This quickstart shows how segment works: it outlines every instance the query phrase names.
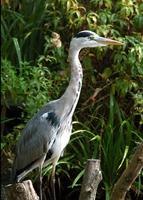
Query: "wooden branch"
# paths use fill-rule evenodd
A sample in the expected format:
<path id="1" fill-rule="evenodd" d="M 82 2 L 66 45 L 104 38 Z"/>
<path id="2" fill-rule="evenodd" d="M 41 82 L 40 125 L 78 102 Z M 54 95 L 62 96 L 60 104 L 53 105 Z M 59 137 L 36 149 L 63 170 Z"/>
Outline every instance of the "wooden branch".
<path id="1" fill-rule="evenodd" d="M 22 183 L 10 184 L 4 187 L 4 192 L 5 198 L 3 199 L 10 200 L 39 200 L 39 198 L 36 193 L 33 187 L 33 185 L 31 181 L 32 180 L 28 180 L 24 181 Z"/>
<path id="2" fill-rule="evenodd" d="M 143 167 L 143 143 L 141 143 L 137 148 L 128 166 L 125 170 L 122 175 L 114 186 L 113 189 L 111 196 L 111 200 L 124 200 L 127 192 L 130 188 L 133 183 L 139 174 L 141 170 Z"/>
<path id="3" fill-rule="evenodd" d="M 91 159 L 90 158 L 87 162 L 85 170 L 85 173 L 83 179 L 80 195 L 79 200 L 95 200 L 96 196 L 97 188 L 99 184 L 102 179 L 102 174 L 100 168 L 100 160 Z"/>

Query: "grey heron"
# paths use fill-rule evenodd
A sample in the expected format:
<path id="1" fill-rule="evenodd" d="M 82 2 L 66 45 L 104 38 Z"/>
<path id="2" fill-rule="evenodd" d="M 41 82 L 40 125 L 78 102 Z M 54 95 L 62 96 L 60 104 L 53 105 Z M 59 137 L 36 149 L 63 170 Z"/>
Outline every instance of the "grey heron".
<path id="1" fill-rule="evenodd" d="M 52 182 L 54 187 L 55 177 L 55 171 L 56 165 L 64 149 L 69 142 L 72 130 L 72 117 L 79 99 L 80 94 L 82 85 L 83 73 L 82 67 L 79 58 L 79 53 L 82 48 L 89 48 L 101 46 L 112 45 L 124 45 L 120 42 L 115 40 L 101 37 L 95 33 L 89 30 L 85 30 L 76 34 L 72 39 L 70 43 L 69 54 L 69 59 L 71 70 L 71 75 L 68 87 L 66 89 L 63 95 L 58 99 L 50 102 L 40 109 L 27 124 L 22 133 L 18 142 L 17 146 L 15 159 L 13 165 L 13 181 L 18 182 L 21 180 L 30 172 L 35 168 L 39 168 L 40 178 L 40 199 L 42 199 L 42 168 L 50 163 L 52 164 Z M 53 187 L 54 199 L 56 198 L 55 191 Z"/>

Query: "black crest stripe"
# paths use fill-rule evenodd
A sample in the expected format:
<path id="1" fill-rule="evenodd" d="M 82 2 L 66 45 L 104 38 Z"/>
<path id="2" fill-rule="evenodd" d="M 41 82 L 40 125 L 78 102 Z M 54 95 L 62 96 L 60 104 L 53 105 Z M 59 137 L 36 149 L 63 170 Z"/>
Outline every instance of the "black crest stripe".
<path id="1" fill-rule="evenodd" d="M 85 31 L 81 32 L 80 32 L 75 35 L 76 38 L 83 37 L 88 37 L 92 35 L 92 33 Z"/>

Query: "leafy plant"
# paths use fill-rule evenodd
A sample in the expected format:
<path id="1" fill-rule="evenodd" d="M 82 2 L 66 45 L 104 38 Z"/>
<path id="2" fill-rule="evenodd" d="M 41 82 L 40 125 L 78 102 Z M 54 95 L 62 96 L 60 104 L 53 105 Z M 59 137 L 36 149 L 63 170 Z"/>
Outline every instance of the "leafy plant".
<path id="1" fill-rule="evenodd" d="M 52 75 L 50 72 L 47 67 L 40 66 L 38 67 L 31 66 L 30 67 L 28 63 L 23 63 L 22 66 L 22 70 L 23 68 L 22 75 L 18 73 L 16 68 L 11 65 L 11 63 L 6 60 L 2 60 L 2 75 L 1 79 L 2 85 L 2 103 L 7 107 L 18 105 L 24 108 L 24 113 L 29 115 L 29 117 L 33 115 L 40 108 L 52 98 L 56 98 L 55 93 L 57 97 L 58 94 L 52 90 L 52 86 L 53 82 L 56 82 L 57 86 L 55 87 L 59 88 L 61 84 L 61 79 L 58 80 L 58 78 L 54 77 L 54 72 Z"/>

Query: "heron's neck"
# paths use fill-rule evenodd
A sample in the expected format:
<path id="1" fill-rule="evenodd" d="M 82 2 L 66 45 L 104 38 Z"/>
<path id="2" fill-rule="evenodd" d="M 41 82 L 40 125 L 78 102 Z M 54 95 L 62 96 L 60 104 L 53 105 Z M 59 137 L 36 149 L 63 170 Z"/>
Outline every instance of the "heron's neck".
<path id="1" fill-rule="evenodd" d="M 70 48 L 69 51 L 69 61 L 71 69 L 71 77 L 69 85 L 70 89 L 72 87 L 74 91 L 74 92 L 78 93 L 76 92 L 80 93 L 81 87 L 82 86 L 83 72 L 81 64 L 79 58 L 79 50 L 75 50 L 74 48 Z"/>
<path id="2" fill-rule="evenodd" d="M 79 50 L 75 50 L 75 49 L 70 47 L 69 52 L 69 59 L 71 70 L 71 76 L 69 84 L 63 96 L 64 101 L 65 105 L 66 112 L 70 114 L 72 116 L 73 114 L 79 99 L 80 94 L 82 85 L 83 73 L 82 67 L 80 62 L 79 59 Z"/>

